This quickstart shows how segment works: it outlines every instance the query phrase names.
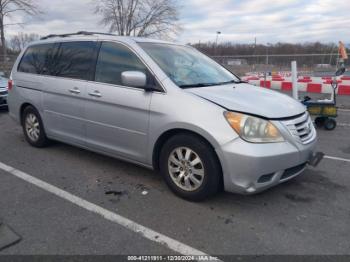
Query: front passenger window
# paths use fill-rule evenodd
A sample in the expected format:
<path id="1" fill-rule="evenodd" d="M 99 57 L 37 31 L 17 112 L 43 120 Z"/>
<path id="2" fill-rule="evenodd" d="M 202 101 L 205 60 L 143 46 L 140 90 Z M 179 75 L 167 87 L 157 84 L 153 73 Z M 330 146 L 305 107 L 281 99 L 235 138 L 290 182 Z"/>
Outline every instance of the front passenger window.
<path id="1" fill-rule="evenodd" d="M 108 42 L 103 42 L 100 51 L 96 67 L 95 81 L 117 85 L 123 85 L 121 81 L 121 76 L 122 72 L 127 71 L 140 71 L 144 73 L 148 76 L 148 71 L 145 65 L 141 62 L 137 56 L 126 47 L 120 44 Z"/>

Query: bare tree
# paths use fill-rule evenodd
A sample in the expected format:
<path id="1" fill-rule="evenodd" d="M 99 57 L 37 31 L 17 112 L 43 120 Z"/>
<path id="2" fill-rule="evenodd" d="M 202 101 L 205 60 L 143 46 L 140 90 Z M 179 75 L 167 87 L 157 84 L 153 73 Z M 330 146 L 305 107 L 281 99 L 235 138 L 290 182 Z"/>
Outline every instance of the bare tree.
<path id="1" fill-rule="evenodd" d="M 9 42 L 9 45 L 12 50 L 17 53 L 21 51 L 25 46 L 31 42 L 38 40 L 41 37 L 37 34 L 32 33 L 30 34 L 29 34 L 21 32 L 11 38 Z"/>
<path id="2" fill-rule="evenodd" d="M 40 13 L 39 8 L 35 0 L 0 0 L 0 35 L 3 53 L 4 59 L 6 59 L 7 53 L 6 45 L 5 32 L 5 27 L 11 25 L 13 24 L 5 24 L 5 18 L 11 17 L 12 14 L 17 12 L 21 12 L 31 16 L 33 16 Z"/>
<path id="3" fill-rule="evenodd" d="M 95 13 L 102 16 L 101 23 L 104 25 L 109 27 L 109 32 L 116 32 L 122 36 L 126 35 L 150 37 L 148 36 L 159 37 L 169 36 L 172 33 L 176 33 L 179 28 L 178 21 L 179 20 L 178 7 L 175 0 L 101 0 L 99 1 L 94 1 L 95 9 Z"/>

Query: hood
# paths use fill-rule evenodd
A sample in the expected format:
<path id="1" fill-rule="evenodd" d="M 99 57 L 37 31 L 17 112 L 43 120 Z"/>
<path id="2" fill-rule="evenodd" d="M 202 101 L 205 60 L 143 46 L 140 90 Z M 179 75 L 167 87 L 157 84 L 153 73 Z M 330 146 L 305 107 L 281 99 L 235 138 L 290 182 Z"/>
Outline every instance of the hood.
<path id="1" fill-rule="evenodd" d="M 284 118 L 293 116 L 304 113 L 306 110 L 305 106 L 300 102 L 286 95 L 260 87 L 256 87 L 248 84 L 243 83 L 241 84 L 234 84 L 218 86 L 211 86 L 207 87 L 184 89 L 187 91 L 221 106 L 229 110 L 234 111 L 256 115 L 271 119 L 276 118 Z"/>

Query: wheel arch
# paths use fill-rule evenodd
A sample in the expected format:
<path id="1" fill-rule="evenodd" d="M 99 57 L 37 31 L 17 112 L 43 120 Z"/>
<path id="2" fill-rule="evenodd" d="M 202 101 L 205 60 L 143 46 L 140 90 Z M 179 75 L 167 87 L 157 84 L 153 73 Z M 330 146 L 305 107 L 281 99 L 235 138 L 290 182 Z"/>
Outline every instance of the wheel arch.
<path id="1" fill-rule="evenodd" d="M 20 107 L 19 113 L 19 117 L 21 125 L 22 125 L 23 115 L 23 113 L 26 107 L 27 108 L 29 106 L 30 106 L 37 110 L 31 103 L 25 102 L 27 103 L 23 103 Z"/>
<path id="2" fill-rule="evenodd" d="M 214 148 L 218 145 L 211 141 L 214 139 L 207 139 L 204 135 L 189 129 L 181 128 L 174 128 L 165 131 L 159 136 L 155 143 L 153 147 L 152 158 L 152 165 L 154 170 L 158 172 L 159 170 L 159 159 L 161 150 L 167 140 L 174 136 L 181 134 L 189 134 L 197 137 L 207 143 L 213 151 L 214 154 L 222 170 L 222 163 L 219 156 Z"/>

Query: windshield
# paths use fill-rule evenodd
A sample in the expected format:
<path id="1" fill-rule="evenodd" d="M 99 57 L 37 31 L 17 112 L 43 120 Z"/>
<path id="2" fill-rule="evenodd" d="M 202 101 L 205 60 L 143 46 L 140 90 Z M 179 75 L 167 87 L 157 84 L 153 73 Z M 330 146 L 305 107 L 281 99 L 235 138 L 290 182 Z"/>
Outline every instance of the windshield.
<path id="1" fill-rule="evenodd" d="M 230 83 L 240 83 L 240 79 L 208 57 L 195 49 L 191 47 L 167 44 L 149 43 L 139 43 L 140 45 L 153 59 L 175 84 L 182 88 L 200 87 L 204 86 L 219 85 Z"/>

